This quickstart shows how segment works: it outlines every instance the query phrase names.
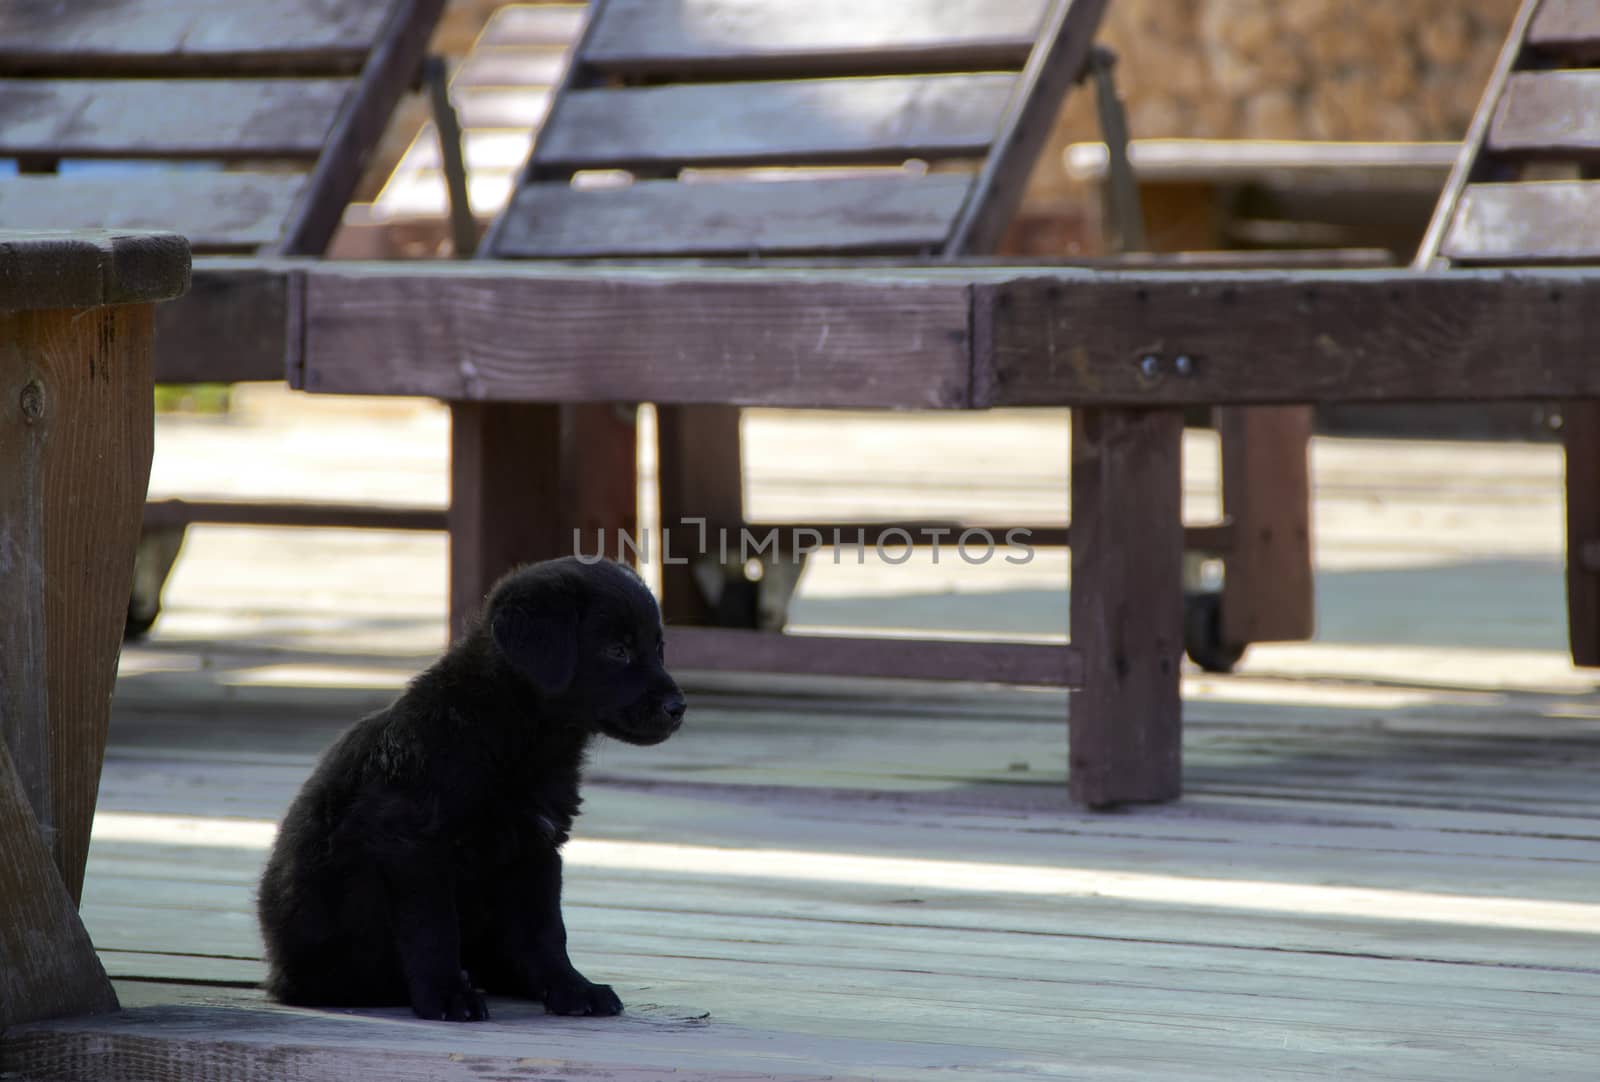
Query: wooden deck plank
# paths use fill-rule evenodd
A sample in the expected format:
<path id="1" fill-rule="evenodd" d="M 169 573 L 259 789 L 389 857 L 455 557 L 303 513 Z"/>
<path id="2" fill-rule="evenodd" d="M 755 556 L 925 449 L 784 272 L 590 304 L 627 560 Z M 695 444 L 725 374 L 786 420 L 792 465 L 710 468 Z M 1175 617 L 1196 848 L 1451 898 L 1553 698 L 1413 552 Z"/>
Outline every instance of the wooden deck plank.
<path id="1" fill-rule="evenodd" d="M 153 1063 L 155 1032 L 176 1033 L 196 1057 L 218 1048 L 239 1077 L 281 1044 L 275 1077 L 341 1043 L 353 1052 L 343 1077 L 380 1073 L 384 1055 L 442 1076 L 603 1071 L 618 1075 L 922 1077 L 964 1069 L 972 1077 L 1217 1080 L 1352 1076 L 1413 1080 L 1589 1077 L 1600 970 L 1593 962 L 1600 860 L 1600 711 L 1593 682 L 1560 665 L 1560 455 L 1553 447 L 1317 442 L 1313 446 L 1325 606 L 1324 642 L 1264 652 L 1235 677 L 1185 676 L 1187 794 L 1181 803 L 1097 817 L 1066 802 L 1061 693 L 905 682 L 689 676 L 690 724 L 659 748 L 596 747 L 566 874 L 567 918 L 579 967 L 618 986 L 631 1011 L 619 1024 L 545 1019 L 535 1007 L 497 1000 L 493 1028 L 421 1026 L 401 1012 L 283 1012 L 246 986 L 260 971 L 250 899 L 274 820 L 333 733 L 391 696 L 436 646 L 442 590 L 395 599 L 395 581 L 439 574 L 439 550 L 396 536 L 404 560 L 330 534 L 314 551 L 337 590 L 316 580 L 289 610 L 273 600 L 277 569 L 310 558 L 269 532 L 222 531 L 195 539 L 203 595 L 162 635 L 125 653 L 84 910 L 126 1007 L 205 1007 L 220 1014 L 137 1016 L 115 1041 Z M 752 500 L 789 522 L 787 478 L 831 468 L 829 498 L 900 512 L 936 481 L 992 485 L 997 463 L 1048 447 L 1052 463 L 1001 495 L 1061 492 L 1064 414 L 977 419 L 983 436 L 955 440 L 956 420 L 879 417 L 851 436 L 837 416 L 757 415 L 747 435 L 758 448 L 780 424 L 788 434 L 756 456 Z M 340 458 L 365 479 L 440 477 L 411 427 L 383 436 L 389 416 L 353 421 L 347 437 L 367 449 Z M 830 619 L 849 603 L 905 618 L 925 606 L 1060 604 L 1062 583 L 1034 568 L 1031 589 L 945 597 L 802 598 Z M 842 465 L 909 447 L 939 446 L 945 465 L 905 465 L 862 489 Z M 105 1036 L 83 1030 L 49 1052 L 94 1075 Z M 1214 504 L 1215 465 L 1194 455 L 1185 496 Z M 876 588 L 913 589 L 903 568 Z"/>

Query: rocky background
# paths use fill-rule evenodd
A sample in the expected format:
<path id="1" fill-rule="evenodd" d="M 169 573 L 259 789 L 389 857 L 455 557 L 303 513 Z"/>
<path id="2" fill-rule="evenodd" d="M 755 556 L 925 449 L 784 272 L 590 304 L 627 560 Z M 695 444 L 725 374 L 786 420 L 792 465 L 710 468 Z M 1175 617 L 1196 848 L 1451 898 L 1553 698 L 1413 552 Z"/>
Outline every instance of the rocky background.
<path id="1" fill-rule="evenodd" d="M 1284 138 L 1335 140 L 1450 140 L 1463 134 L 1516 9 L 1519 0 L 1112 0 L 1101 39 L 1123 57 L 1120 73 L 1135 137 Z"/>

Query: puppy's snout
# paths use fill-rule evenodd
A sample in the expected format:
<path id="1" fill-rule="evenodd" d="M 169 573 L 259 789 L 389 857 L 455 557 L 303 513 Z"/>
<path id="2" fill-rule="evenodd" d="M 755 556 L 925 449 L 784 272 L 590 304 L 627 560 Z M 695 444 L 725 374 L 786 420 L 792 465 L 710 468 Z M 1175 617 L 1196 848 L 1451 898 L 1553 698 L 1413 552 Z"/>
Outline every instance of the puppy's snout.
<path id="1" fill-rule="evenodd" d="M 681 692 L 675 691 L 664 700 L 661 710 L 676 724 L 681 723 L 682 719 L 686 712 L 687 706 L 686 700 Z"/>

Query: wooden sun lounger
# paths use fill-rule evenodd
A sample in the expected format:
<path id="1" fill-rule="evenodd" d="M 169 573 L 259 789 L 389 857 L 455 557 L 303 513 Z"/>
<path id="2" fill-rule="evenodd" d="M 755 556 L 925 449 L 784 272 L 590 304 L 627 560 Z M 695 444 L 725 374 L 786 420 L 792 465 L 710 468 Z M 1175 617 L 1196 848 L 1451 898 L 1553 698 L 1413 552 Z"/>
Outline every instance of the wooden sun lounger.
<path id="1" fill-rule="evenodd" d="M 0 35 L 0 158 L 16 159 L 20 175 L 0 180 L 0 227 L 39 229 L 165 229 L 188 237 L 196 254 L 321 255 L 338 225 L 365 163 L 403 92 L 414 82 L 444 0 L 261 0 L 229 5 L 210 0 L 126 0 L 113 5 L 22 1 L 6 10 Z M 282 356 L 261 344 L 279 342 L 284 311 L 278 278 L 243 276 L 201 283 L 194 293 L 158 313 L 157 382 L 281 380 Z M 300 522 L 307 510 L 296 504 L 218 504 L 172 501 L 148 506 L 146 563 L 129 612 L 130 630 L 143 630 L 155 617 L 160 584 L 190 521 Z M 373 525 L 371 508 L 323 506 L 310 514 L 334 514 L 342 524 Z M 72 170 L 82 161 L 124 163 L 116 172 Z"/>
<path id="2" fill-rule="evenodd" d="M 1600 371 L 1586 362 L 1600 324 L 1600 273 L 1592 269 L 1158 273 L 960 265 L 844 268 L 672 266 L 479 266 L 447 272 L 370 266 L 316 268 L 291 277 L 291 380 L 316 392 L 434 394 L 482 418 L 502 418 L 455 447 L 479 573 L 499 558 L 564 551 L 563 478 L 585 448 L 558 424 L 560 406 L 646 399 L 670 408 L 700 404 L 948 409 L 1073 406 L 1071 646 L 1063 647 L 811 639 L 675 626 L 672 649 L 680 665 L 1032 681 L 1072 686 L 1070 781 L 1075 798 L 1092 805 L 1175 798 L 1181 788 L 1181 710 L 1178 669 L 1183 638 L 1180 438 L 1183 408 L 1196 405 L 1259 406 L 1330 402 L 1582 400 L 1600 397 Z M 488 514 L 494 489 L 534 496 L 533 512 L 507 523 Z M 549 225 L 563 235 L 566 210 L 580 194 L 548 187 L 562 211 Z M 361 349 L 386 360 L 381 369 L 355 360 Z M 653 193 L 603 196 L 598 207 Z M 1586 538 L 1573 554 L 1579 564 L 1596 545 Z"/>
<path id="3" fill-rule="evenodd" d="M 1070 776 L 1074 797 L 1092 805 L 1174 798 L 1180 791 L 1182 605 L 1179 455 L 1183 409 L 1192 405 L 1588 398 L 1600 396 L 1600 371 L 1586 360 L 1600 327 L 1600 273 L 1592 270 L 1173 272 L 982 266 L 836 268 L 588 267 L 484 263 L 445 267 L 329 263 L 290 274 L 294 381 L 311 391 L 427 395 L 489 407 L 629 400 L 816 408 L 977 409 L 1004 406 L 1073 406 L 1071 646 L 926 644 L 907 640 L 831 640 L 674 626 L 669 649 L 680 666 L 1003 680 L 1072 686 Z M 524 498 L 546 508 L 558 499 L 564 449 L 550 429 L 518 462 Z M 527 547 L 558 545 L 555 521 L 528 524 Z"/>
<path id="4" fill-rule="evenodd" d="M 501 260 L 781 260 L 956 259 L 996 251 L 1065 93 L 1085 71 L 1105 0 L 1017 0 L 980 4 L 908 0 L 876 6 L 837 2 L 802 9 L 772 0 L 708 0 L 668 7 L 641 0 L 598 0 L 508 207 L 491 228 L 478 255 Z M 635 527 L 636 453 L 632 411 L 613 404 L 539 409 L 459 403 L 453 409 L 455 472 L 452 508 L 452 624 L 458 631 L 515 553 L 567 551 L 572 528 L 611 537 Z M 1255 411 L 1224 416 L 1225 523 L 1191 530 L 1191 548 L 1221 557 L 1227 570 L 1222 597 L 1196 596 L 1188 623 L 1194 656 L 1228 668 L 1247 642 L 1308 637 L 1312 624 L 1305 411 Z M 710 404 L 658 412 L 661 518 L 669 534 L 690 518 L 736 534 L 745 525 L 738 409 Z M 561 518 L 541 549 L 518 518 L 520 470 L 470 464 L 520 461 L 542 444 L 538 429 L 557 424 L 584 477 L 561 480 Z M 690 563 L 664 569 L 663 604 L 673 621 L 756 626 L 756 590 L 733 571 L 727 589 L 747 592 L 748 604 L 714 608 Z M 582 174 L 629 175 L 626 186 L 585 186 Z M 815 523 L 761 523 L 757 531 L 817 528 Z M 1034 530 L 1040 541 L 1060 543 L 1066 534 L 1058 527 Z"/>
<path id="5" fill-rule="evenodd" d="M 1475 267 L 1539 265 L 1600 266 L 1600 70 L 1600 6 L 1586 0 L 1524 0 L 1480 105 L 1416 261 L 1418 267 Z M 1600 401 L 1564 402 L 1562 431 L 1567 463 L 1567 582 L 1571 652 L 1577 665 L 1600 666 Z"/>

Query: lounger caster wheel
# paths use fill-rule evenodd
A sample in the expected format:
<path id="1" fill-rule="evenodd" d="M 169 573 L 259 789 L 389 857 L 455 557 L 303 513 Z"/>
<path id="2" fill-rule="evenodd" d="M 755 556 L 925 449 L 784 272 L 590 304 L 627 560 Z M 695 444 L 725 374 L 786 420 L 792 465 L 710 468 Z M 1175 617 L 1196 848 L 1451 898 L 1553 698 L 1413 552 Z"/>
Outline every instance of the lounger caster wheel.
<path id="1" fill-rule="evenodd" d="M 712 559 L 702 559 L 694 567 L 695 576 L 710 613 L 709 623 L 713 626 L 753 630 L 780 631 L 787 625 L 789 604 L 795 592 L 807 555 L 785 554 L 779 560 L 764 555 L 742 563 L 733 558 L 725 563 Z"/>
<path id="2" fill-rule="evenodd" d="M 132 588 L 123 635 L 125 641 L 134 641 L 144 636 L 151 628 L 159 615 L 162 591 L 183 543 L 186 527 L 180 526 L 147 529 L 141 537 L 135 559 Z"/>
<path id="3" fill-rule="evenodd" d="M 1226 642 L 1222 632 L 1221 594 L 1214 592 L 1186 593 L 1184 628 L 1185 650 L 1190 659 L 1207 673 L 1230 673 L 1246 651 L 1248 644 Z"/>

